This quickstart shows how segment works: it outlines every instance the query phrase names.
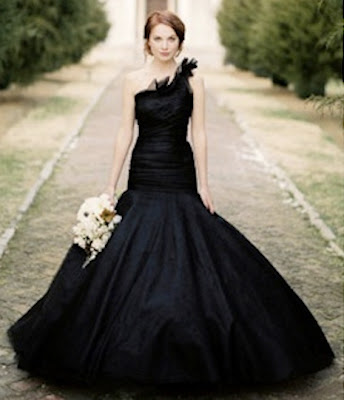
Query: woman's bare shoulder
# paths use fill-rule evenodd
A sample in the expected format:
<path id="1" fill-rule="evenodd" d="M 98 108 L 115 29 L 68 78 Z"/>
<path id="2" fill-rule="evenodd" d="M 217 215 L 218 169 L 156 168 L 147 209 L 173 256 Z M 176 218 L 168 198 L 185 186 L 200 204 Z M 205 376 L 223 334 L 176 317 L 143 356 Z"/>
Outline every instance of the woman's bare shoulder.
<path id="1" fill-rule="evenodd" d="M 145 72 L 144 68 L 141 68 L 128 72 L 124 74 L 124 78 L 127 84 L 127 85 L 133 93 L 137 92 L 140 88 L 145 80 Z"/>
<path id="2" fill-rule="evenodd" d="M 190 75 L 189 81 L 192 88 L 194 90 L 198 91 L 203 89 L 204 87 L 204 79 L 201 74 L 197 71 L 193 71 L 193 75 L 191 77 Z"/>
<path id="3" fill-rule="evenodd" d="M 125 74 L 126 78 L 133 81 L 138 80 L 142 78 L 144 74 L 144 68 L 140 68 L 135 70 L 130 71 Z"/>

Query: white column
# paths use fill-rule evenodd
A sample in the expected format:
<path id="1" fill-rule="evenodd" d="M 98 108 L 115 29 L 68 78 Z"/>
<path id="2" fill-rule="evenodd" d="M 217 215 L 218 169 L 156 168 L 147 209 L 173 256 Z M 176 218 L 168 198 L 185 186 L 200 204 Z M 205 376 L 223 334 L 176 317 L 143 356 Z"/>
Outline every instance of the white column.
<path id="1" fill-rule="evenodd" d="M 184 53 L 188 56 L 195 56 L 203 66 L 214 66 L 221 65 L 224 52 L 224 50 L 220 43 L 218 35 L 218 30 L 216 18 L 216 13 L 221 0 L 198 0 L 196 4 L 193 0 L 179 0 L 177 8 L 178 8 L 178 14 L 184 22 L 186 26 L 186 37 L 184 49 L 185 49 Z"/>
<path id="2" fill-rule="evenodd" d="M 134 52 L 136 39 L 136 0 L 104 0 L 105 8 L 107 12 L 107 18 L 111 25 L 105 45 L 109 47 L 109 51 L 113 52 L 111 56 L 118 59 L 123 60 L 123 57 L 127 57 L 129 62 L 132 60 Z"/>

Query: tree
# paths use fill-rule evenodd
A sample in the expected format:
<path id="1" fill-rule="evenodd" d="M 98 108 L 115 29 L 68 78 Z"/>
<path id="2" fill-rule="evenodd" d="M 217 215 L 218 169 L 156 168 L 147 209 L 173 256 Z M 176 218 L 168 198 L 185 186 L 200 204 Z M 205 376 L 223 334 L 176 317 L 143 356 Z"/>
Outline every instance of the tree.
<path id="1" fill-rule="evenodd" d="M 287 77 L 288 75 L 287 71 L 292 59 L 292 49 L 284 39 L 290 35 L 290 29 L 287 20 L 288 16 L 285 9 L 281 8 L 281 0 L 261 0 L 261 6 L 257 12 L 255 21 L 252 23 L 249 38 L 249 62 L 251 70 L 261 70 L 265 71 L 266 75 L 270 77 L 273 83 L 282 86 L 287 86 L 288 82 Z M 277 55 L 279 59 L 278 65 L 276 62 Z"/>
<path id="2" fill-rule="evenodd" d="M 79 61 L 83 55 L 94 45 L 105 38 L 109 27 L 101 4 L 96 0 L 37 0 L 2 0 L 2 4 L 8 4 L 4 8 L 4 13 L 1 18 L 10 22 L 13 11 L 17 17 L 12 24 L 11 28 L 7 27 L 8 34 L 6 38 L 6 43 L 0 52 L 0 86 L 5 87 L 12 82 L 27 83 L 31 82 L 43 73 L 59 69 L 61 66 Z"/>
<path id="3" fill-rule="evenodd" d="M 283 78 L 294 83 L 295 91 L 300 97 L 305 98 L 312 94 L 324 95 L 325 86 L 329 78 L 339 76 L 341 64 L 342 45 L 332 48 L 327 45 L 329 34 L 338 23 L 338 19 L 341 14 L 341 4 L 339 0 L 323 0 L 320 4 L 312 0 L 290 0 L 286 2 L 279 0 L 263 0 L 256 21 L 252 26 L 250 41 L 250 55 L 251 63 L 255 63 L 271 72 L 271 74 L 277 74 Z"/>
<path id="4" fill-rule="evenodd" d="M 223 0 L 216 16 L 219 26 L 219 32 L 221 43 L 226 47 L 226 61 L 231 62 L 239 68 L 246 69 L 250 69 L 249 54 L 249 39 L 251 26 L 255 19 L 260 6 L 260 0 Z"/>
<path id="5" fill-rule="evenodd" d="M 20 44 L 20 39 L 22 31 L 21 24 L 21 13 L 18 12 L 15 2 L 8 0 L 4 0 L 0 2 L 0 89 L 7 87 L 10 82 L 10 78 L 8 61 L 12 58 L 15 58 L 19 50 Z"/>
<path id="6" fill-rule="evenodd" d="M 316 109 L 321 111 L 324 109 L 328 109 L 332 114 L 338 111 L 341 116 L 343 116 L 344 106 L 344 94 L 339 94 L 334 96 L 325 96 L 327 97 L 311 95 L 309 100 L 314 102 Z M 343 19 L 339 20 L 338 15 L 331 15 L 331 20 L 335 21 L 338 20 L 333 26 L 331 31 L 324 38 L 326 44 L 326 48 L 336 51 L 338 49 L 342 49 L 343 41 L 343 30 L 344 26 Z M 336 7 L 335 0 L 327 0 L 332 2 L 332 6 L 329 10 L 335 13 Z M 324 0 L 320 0 L 318 4 L 320 8 L 323 6 Z"/>

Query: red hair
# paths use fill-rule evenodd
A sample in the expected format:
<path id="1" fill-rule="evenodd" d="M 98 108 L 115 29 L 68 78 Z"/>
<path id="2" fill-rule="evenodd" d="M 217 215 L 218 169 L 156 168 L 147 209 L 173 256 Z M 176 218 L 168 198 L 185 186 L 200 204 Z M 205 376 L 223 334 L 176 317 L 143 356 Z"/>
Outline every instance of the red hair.
<path id="1" fill-rule="evenodd" d="M 179 39 L 179 48 L 181 51 L 182 44 L 185 38 L 185 26 L 181 19 L 174 13 L 168 10 L 161 11 L 154 11 L 150 13 L 146 21 L 144 29 L 144 38 L 145 39 L 144 51 L 149 54 L 152 55 L 148 42 L 149 37 L 152 30 L 155 26 L 161 23 L 171 27 L 175 32 Z"/>

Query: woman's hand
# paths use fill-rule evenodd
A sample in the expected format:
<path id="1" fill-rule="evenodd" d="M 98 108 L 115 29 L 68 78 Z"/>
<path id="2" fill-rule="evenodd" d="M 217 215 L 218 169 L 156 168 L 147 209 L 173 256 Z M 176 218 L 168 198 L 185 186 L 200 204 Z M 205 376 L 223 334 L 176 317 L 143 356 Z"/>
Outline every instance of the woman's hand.
<path id="1" fill-rule="evenodd" d="M 117 197 L 115 195 L 115 189 L 116 188 L 108 186 L 110 187 L 106 187 L 101 194 L 107 194 L 110 200 L 111 205 L 114 206 L 115 204 L 115 197 L 117 203 Z"/>
<path id="2" fill-rule="evenodd" d="M 215 210 L 214 211 L 214 207 L 210 192 L 208 187 L 204 187 L 200 189 L 199 193 L 205 207 L 213 214 Z"/>

